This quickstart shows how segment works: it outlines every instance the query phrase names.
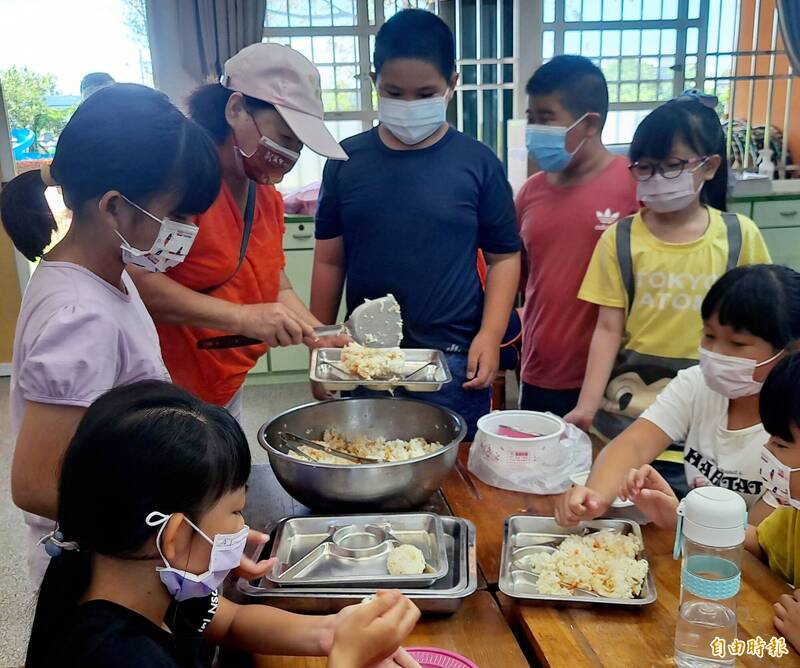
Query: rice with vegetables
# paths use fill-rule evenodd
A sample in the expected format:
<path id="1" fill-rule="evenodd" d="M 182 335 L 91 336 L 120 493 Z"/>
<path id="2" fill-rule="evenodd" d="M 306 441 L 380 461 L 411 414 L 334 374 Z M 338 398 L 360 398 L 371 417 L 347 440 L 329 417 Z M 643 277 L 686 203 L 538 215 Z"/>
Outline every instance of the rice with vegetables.
<path id="1" fill-rule="evenodd" d="M 571 535 L 564 539 L 555 552 L 534 554 L 527 559 L 533 573 L 539 575 L 537 585 L 541 594 L 554 595 L 570 595 L 577 589 L 591 591 L 608 598 L 630 599 L 640 595 L 648 570 L 648 563 L 643 559 L 636 559 L 643 546 L 639 538 L 634 535 L 623 535 L 604 530 L 585 536 Z"/>
<path id="2" fill-rule="evenodd" d="M 325 446 L 353 455 L 389 462 L 405 461 L 437 451 L 444 446 L 438 442 L 429 442 L 422 438 L 415 438 L 408 440 L 387 440 L 382 438 L 372 439 L 360 436 L 348 440 L 334 430 L 330 429 L 325 431 L 322 440 L 316 440 L 320 445 Z M 337 457 L 333 454 L 320 452 L 302 444 L 299 448 L 305 454 L 307 458 L 320 463 L 330 464 L 351 465 L 354 463 Z M 297 459 L 302 459 L 298 454 L 290 452 L 289 455 Z"/>

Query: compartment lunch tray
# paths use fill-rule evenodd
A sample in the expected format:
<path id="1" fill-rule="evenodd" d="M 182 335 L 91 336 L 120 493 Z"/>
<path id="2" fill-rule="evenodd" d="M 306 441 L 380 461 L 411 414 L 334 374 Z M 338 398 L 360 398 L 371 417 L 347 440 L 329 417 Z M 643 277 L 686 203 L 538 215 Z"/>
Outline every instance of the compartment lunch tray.
<path id="1" fill-rule="evenodd" d="M 643 548 L 637 558 L 646 559 L 641 528 L 636 522 L 624 519 L 598 519 L 582 522 L 577 527 L 567 528 L 559 526 L 553 517 L 514 515 L 505 520 L 504 538 L 501 554 L 500 576 L 498 586 L 501 591 L 511 597 L 555 604 L 596 604 L 630 606 L 642 606 L 654 602 L 657 597 L 654 579 L 650 567 L 639 596 L 631 599 L 611 598 L 588 592 L 582 593 L 578 590 L 570 595 L 555 595 L 539 593 L 535 583 L 523 572 L 514 570 L 513 564 L 520 553 L 540 545 L 548 545 L 557 546 L 562 538 L 573 534 L 579 534 L 583 529 L 594 530 L 610 529 L 625 534 L 633 533 L 642 541 Z"/>
<path id="2" fill-rule="evenodd" d="M 448 573 L 448 561 L 445 547 L 442 520 L 434 513 L 405 513 L 406 514 L 303 517 L 282 519 L 276 529 L 270 557 L 279 559 L 267 577 L 270 581 L 280 586 L 363 586 L 420 588 L 430 586 Z M 425 559 L 426 567 L 424 573 L 408 575 L 389 575 L 387 562 L 392 551 L 400 544 L 410 544 L 419 549 Z"/>

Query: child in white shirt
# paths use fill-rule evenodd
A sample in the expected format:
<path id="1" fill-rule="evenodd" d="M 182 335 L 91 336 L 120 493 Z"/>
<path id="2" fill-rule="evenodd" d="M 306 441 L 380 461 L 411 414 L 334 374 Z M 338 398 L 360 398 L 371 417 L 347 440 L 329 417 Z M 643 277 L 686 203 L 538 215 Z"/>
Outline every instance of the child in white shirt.
<path id="1" fill-rule="evenodd" d="M 761 446 L 769 439 L 759 416 L 758 404 L 761 387 L 769 371 L 800 337 L 800 274 L 786 267 L 770 265 L 752 265 L 731 270 L 713 285 L 702 304 L 703 331 L 699 366 L 679 372 L 648 410 L 603 450 L 596 461 L 585 487 L 573 487 L 564 494 L 556 507 L 556 518 L 562 524 L 569 525 L 601 515 L 616 496 L 628 471 L 650 463 L 673 442 L 684 443 L 684 468 L 689 488 L 711 484 L 731 489 L 743 495 L 755 523 L 767 515 L 775 504 L 770 494 L 762 498 L 765 490 L 760 474 Z"/>

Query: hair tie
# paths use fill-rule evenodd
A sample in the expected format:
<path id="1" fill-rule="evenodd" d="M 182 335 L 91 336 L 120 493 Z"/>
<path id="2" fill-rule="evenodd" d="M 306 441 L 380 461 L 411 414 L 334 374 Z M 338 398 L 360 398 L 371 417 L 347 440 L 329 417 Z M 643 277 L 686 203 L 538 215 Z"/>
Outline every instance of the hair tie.
<path id="1" fill-rule="evenodd" d="M 40 168 L 40 172 L 41 178 L 45 185 L 49 187 L 57 186 L 58 184 L 53 177 L 51 171 L 51 167 L 49 163 L 44 163 Z"/>
<path id="2" fill-rule="evenodd" d="M 674 99 L 678 101 L 692 101 L 697 102 L 710 109 L 715 109 L 719 101 L 718 96 L 706 93 L 697 89 L 687 89 Z"/>
<path id="3" fill-rule="evenodd" d="M 72 551 L 80 551 L 78 543 L 73 541 L 64 541 L 64 537 L 63 533 L 56 529 L 41 538 L 37 544 L 44 544 L 46 553 L 51 557 L 56 557 L 61 555 L 63 550 Z"/>

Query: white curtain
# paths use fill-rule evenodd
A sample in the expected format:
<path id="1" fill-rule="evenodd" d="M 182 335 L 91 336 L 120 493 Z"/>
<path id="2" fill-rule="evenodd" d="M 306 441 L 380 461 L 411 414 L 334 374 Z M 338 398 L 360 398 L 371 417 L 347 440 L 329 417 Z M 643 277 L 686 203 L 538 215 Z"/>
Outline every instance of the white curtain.
<path id="1" fill-rule="evenodd" d="M 146 0 L 148 32 L 155 84 L 157 88 L 167 93 L 176 104 L 183 104 L 188 94 L 200 84 L 218 80 L 225 61 L 244 47 L 262 40 L 266 4 L 265 0 Z"/>

